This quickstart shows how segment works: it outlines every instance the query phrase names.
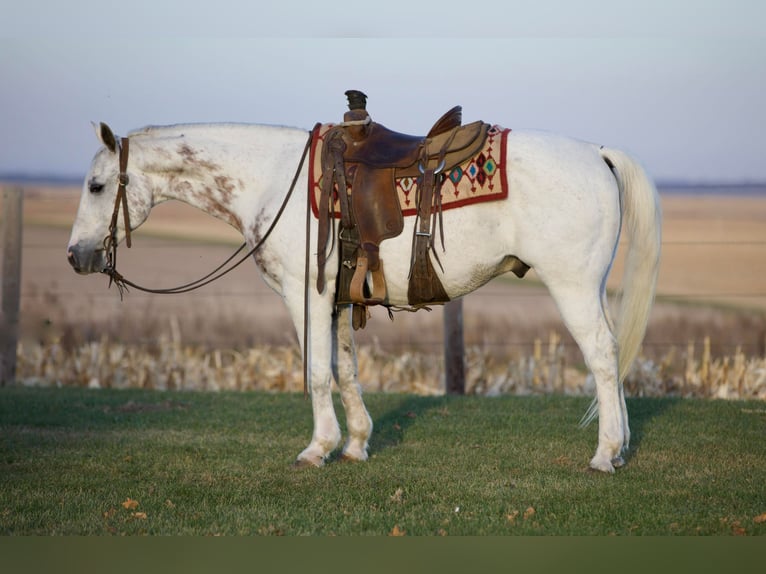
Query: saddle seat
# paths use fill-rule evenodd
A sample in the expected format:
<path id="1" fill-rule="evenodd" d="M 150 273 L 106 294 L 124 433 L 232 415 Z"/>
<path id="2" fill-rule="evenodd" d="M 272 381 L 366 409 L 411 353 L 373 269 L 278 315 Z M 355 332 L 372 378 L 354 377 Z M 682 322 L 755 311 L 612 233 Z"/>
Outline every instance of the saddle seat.
<path id="1" fill-rule="evenodd" d="M 346 140 L 347 147 L 344 153 L 344 161 L 353 164 L 361 164 L 374 169 L 396 168 L 396 177 L 415 177 L 420 174 L 419 165 L 427 156 L 427 163 L 421 167 L 436 167 L 440 161 L 439 156 L 443 156 L 446 169 L 451 169 L 463 162 L 483 145 L 488 125 L 480 121 L 462 126 L 462 107 L 456 106 L 440 117 L 426 136 L 415 136 L 393 131 L 380 124 L 373 122 L 359 130 L 349 129 L 349 136 Z M 346 113 L 347 117 L 356 117 L 360 115 L 353 112 Z"/>

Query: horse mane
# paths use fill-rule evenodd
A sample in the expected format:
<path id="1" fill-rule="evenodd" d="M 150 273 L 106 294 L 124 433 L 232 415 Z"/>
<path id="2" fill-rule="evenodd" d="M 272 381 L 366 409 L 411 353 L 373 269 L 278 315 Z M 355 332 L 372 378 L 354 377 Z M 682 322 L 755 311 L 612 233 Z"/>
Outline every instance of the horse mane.
<path id="1" fill-rule="evenodd" d="M 164 125 L 148 125 L 129 132 L 127 136 L 132 137 L 146 136 L 165 137 L 180 136 L 192 132 L 198 132 L 204 130 L 219 129 L 230 130 L 247 130 L 255 127 L 267 129 L 282 130 L 299 129 L 293 127 L 274 125 L 237 122 L 211 123 L 184 123 Z"/>

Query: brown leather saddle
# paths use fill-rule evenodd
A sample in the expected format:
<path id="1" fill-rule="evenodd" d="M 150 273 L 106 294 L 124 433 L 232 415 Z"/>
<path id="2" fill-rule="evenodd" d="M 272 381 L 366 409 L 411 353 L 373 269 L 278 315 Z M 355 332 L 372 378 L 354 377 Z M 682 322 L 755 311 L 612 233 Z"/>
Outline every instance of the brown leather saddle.
<path id="1" fill-rule="evenodd" d="M 408 302 L 411 309 L 448 302 L 449 298 L 436 275 L 429 252 L 440 266 L 433 236 L 438 228 L 444 245 L 441 221 L 441 181 L 452 169 L 466 162 L 480 151 L 485 142 L 489 125 L 480 121 L 463 126 L 461 106 L 454 107 L 440 118 L 426 136 L 414 136 L 395 132 L 371 120 L 366 109 L 366 95 L 356 90 L 346 91 L 350 110 L 344 114 L 344 121 L 326 134 L 322 154 L 322 190 L 319 203 L 318 279 L 316 288 L 321 292 L 325 289 L 324 273 L 331 227 L 334 228 L 333 199 L 336 194 L 340 208 L 339 240 L 340 266 L 337 278 L 336 304 L 354 304 L 354 328 L 364 327 L 368 305 L 388 305 L 383 263 L 379 255 L 381 241 L 402 234 L 404 223 L 396 188 L 396 178 L 417 177 L 416 216 L 408 289 Z"/>

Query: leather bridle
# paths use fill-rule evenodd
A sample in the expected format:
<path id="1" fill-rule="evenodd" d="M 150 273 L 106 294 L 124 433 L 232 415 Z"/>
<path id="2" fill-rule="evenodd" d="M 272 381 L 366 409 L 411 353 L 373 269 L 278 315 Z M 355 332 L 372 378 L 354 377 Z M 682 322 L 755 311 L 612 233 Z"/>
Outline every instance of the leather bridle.
<path id="1" fill-rule="evenodd" d="M 222 277 L 237 267 L 250 257 L 260 248 L 270 235 L 283 213 L 292 194 L 300 174 L 312 141 L 312 132 L 309 132 L 309 137 L 287 194 L 275 217 L 266 232 L 247 253 L 229 267 L 225 268 L 247 245 L 246 241 L 225 261 L 210 273 L 192 282 L 172 288 L 158 289 L 146 288 L 128 280 L 116 270 L 118 238 L 117 240 L 119 212 L 122 208 L 126 238 L 126 244 L 129 249 L 132 243 L 129 212 L 127 201 L 127 188 L 129 181 L 127 171 L 129 152 L 129 137 L 121 138 L 120 144 L 118 186 L 108 234 L 103 242 L 108 264 L 102 272 L 109 276 L 109 287 L 113 283 L 117 285 L 121 299 L 125 290 L 129 287 L 148 293 L 161 294 L 176 294 L 189 292 L 204 286 Z"/>
<path id="2" fill-rule="evenodd" d="M 105 238 L 103 243 L 107 256 L 107 268 L 102 271 L 110 276 L 109 287 L 114 280 L 118 286 L 121 297 L 124 289 L 123 283 L 119 280 L 125 281 L 116 271 L 116 262 L 118 241 L 117 237 L 119 212 L 122 207 L 126 237 L 126 244 L 128 248 L 132 247 L 130 217 L 127 202 L 127 186 L 129 182 L 129 177 L 127 173 L 127 168 L 129 153 L 129 137 L 123 137 L 120 141 L 118 185 L 113 211 L 109 227 L 109 233 Z"/>

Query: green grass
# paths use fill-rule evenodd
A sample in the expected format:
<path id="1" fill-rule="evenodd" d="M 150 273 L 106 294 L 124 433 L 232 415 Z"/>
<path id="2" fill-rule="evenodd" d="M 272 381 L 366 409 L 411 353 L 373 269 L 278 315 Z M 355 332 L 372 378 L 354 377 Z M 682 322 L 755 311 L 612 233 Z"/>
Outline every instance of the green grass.
<path id="1" fill-rule="evenodd" d="M 418 397 L 407 395 L 368 394 L 367 403 L 376 425 L 367 464 L 349 464 L 331 460 L 323 469 L 293 469 L 292 460 L 307 444 L 311 433 L 311 403 L 299 395 L 252 393 L 167 393 L 132 391 L 6 388 L 0 390 L 0 533 L 54 535 L 88 534 L 269 535 L 384 535 L 396 531 L 412 535 L 569 535 L 695 535 L 766 534 L 766 523 L 754 520 L 766 512 L 766 413 L 765 403 L 664 399 L 630 399 L 634 449 L 626 467 L 609 477 L 585 469 L 596 444 L 596 424 L 582 431 L 576 427 L 589 399 L 562 397 Z M 122 506 L 127 498 L 137 502 L 135 509 Z"/>

